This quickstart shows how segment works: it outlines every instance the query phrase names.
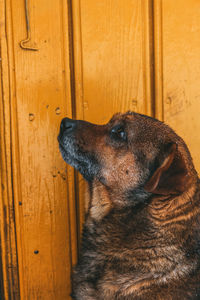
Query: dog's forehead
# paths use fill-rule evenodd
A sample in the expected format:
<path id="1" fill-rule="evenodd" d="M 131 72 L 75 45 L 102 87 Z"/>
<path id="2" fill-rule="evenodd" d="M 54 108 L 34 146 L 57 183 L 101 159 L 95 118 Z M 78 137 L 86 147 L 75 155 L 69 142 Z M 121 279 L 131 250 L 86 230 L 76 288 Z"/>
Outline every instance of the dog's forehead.
<path id="1" fill-rule="evenodd" d="M 136 126 L 150 130 L 153 128 L 157 130 L 162 131 L 171 130 L 167 125 L 162 122 L 161 122 L 158 120 L 149 116 L 134 112 L 129 111 L 125 113 L 118 113 L 114 114 L 112 118 L 110 119 L 109 124 L 115 124 L 119 122 L 126 122 L 135 126 Z"/>
<path id="2" fill-rule="evenodd" d="M 122 113 L 115 113 L 109 122 L 108 125 L 112 127 L 116 125 L 122 123 L 120 124 L 126 125 L 126 127 L 129 131 L 133 130 L 137 130 L 138 134 L 141 130 L 143 133 L 143 131 L 151 133 L 151 131 L 155 132 L 156 131 L 163 131 L 163 130 L 161 122 L 151 117 L 141 114 L 133 112 L 127 112 L 122 114 Z"/>
<path id="3" fill-rule="evenodd" d="M 117 113 L 113 115 L 109 122 L 111 124 L 112 124 L 122 121 L 134 120 L 134 115 L 136 114 L 132 112 L 128 112 L 123 114 L 121 113 Z"/>

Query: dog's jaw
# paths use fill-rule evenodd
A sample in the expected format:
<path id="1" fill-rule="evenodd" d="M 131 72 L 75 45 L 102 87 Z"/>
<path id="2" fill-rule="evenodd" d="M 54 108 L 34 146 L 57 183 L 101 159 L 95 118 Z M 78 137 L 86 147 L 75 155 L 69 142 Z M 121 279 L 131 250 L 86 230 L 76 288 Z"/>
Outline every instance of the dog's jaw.
<path id="1" fill-rule="evenodd" d="M 99 165 L 97 162 L 96 158 L 92 155 L 85 152 L 82 152 L 81 150 L 76 144 L 72 138 L 67 138 L 66 136 L 63 140 L 59 137 L 58 136 L 59 148 L 60 152 L 64 161 L 73 167 L 79 172 L 80 172 L 85 179 L 86 180 L 90 182 L 97 176 L 99 169 Z"/>

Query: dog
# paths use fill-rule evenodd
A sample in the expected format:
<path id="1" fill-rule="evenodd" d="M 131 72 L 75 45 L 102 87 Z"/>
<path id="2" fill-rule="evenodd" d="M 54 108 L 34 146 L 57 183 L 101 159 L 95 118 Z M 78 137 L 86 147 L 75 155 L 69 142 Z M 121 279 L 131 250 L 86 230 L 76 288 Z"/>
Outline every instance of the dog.
<path id="1" fill-rule="evenodd" d="M 82 247 L 79 260 L 73 272 L 72 287 L 72 298 L 80 300 L 167 300 L 200 299 L 200 182 L 189 151 L 183 140 L 167 125 L 153 118 L 133 112 L 128 112 L 124 114 L 116 113 L 106 125 L 96 125 L 80 120 L 72 120 L 66 117 L 62 120 L 58 138 L 60 151 L 64 160 L 81 173 L 88 183 L 90 198 L 88 205 L 82 237 Z"/>

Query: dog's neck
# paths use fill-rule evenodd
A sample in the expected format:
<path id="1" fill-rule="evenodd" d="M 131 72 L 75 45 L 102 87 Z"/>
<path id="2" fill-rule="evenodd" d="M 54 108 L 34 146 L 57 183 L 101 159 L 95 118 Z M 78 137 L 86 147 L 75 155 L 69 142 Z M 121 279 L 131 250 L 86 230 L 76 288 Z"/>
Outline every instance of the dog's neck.
<path id="1" fill-rule="evenodd" d="M 99 221 L 109 213 L 113 209 L 117 211 L 133 208 L 133 207 L 137 210 L 142 206 L 143 206 L 146 201 L 148 202 L 148 198 L 150 197 L 150 193 L 145 192 L 140 189 L 125 191 L 117 189 L 113 189 L 109 188 L 98 180 L 96 179 L 91 183 L 90 183 L 88 187 L 86 199 L 86 211 L 89 216 L 95 220 Z"/>
<path id="2" fill-rule="evenodd" d="M 87 202 L 86 209 L 88 215 L 92 218 L 97 221 L 101 220 L 103 217 L 107 215 L 112 208 L 112 203 L 110 195 L 108 191 L 104 185 L 95 179 L 91 184 L 92 185 L 87 192 L 87 198 L 89 198 Z"/>
<path id="3" fill-rule="evenodd" d="M 87 196 L 88 200 L 86 202 L 86 211 L 88 215 L 97 221 L 99 221 L 109 213 L 113 209 L 119 210 L 124 208 L 124 206 L 127 208 L 135 207 L 135 210 L 147 204 L 148 208 L 148 213 L 152 216 L 154 220 L 163 221 L 171 220 L 175 211 L 177 212 L 185 206 L 185 210 L 186 209 L 193 205 L 198 205 L 199 201 L 198 197 L 194 197 L 196 190 L 196 184 L 192 185 L 189 189 L 180 196 L 169 197 L 165 196 L 161 196 L 157 195 L 153 196 L 149 193 L 145 193 L 145 191 L 139 190 L 139 193 L 137 189 L 126 193 L 122 191 L 121 194 L 115 192 L 115 191 L 108 188 L 98 180 L 94 180 L 91 184 L 91 188 L 88 189 Z M 185 216 L 189 217 L 189 214 L 185 214 Z M 185 218 L 184 215 L 180 218 Z M 194 203 L 196 200 L 196 204 Z"/>

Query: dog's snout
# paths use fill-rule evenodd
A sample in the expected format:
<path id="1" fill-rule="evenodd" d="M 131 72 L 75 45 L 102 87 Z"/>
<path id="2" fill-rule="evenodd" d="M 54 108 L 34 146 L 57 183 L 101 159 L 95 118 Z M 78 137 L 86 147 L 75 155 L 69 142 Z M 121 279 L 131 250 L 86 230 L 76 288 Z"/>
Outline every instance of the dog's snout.
<path id="1" fill-rule="evenodd" d="M 63 132 L 70 133 L 75 130 L 75 129 L 77 125 L 77 121 L 67 118 L 64 118 L 61 122 L 60 131 Z"/>

